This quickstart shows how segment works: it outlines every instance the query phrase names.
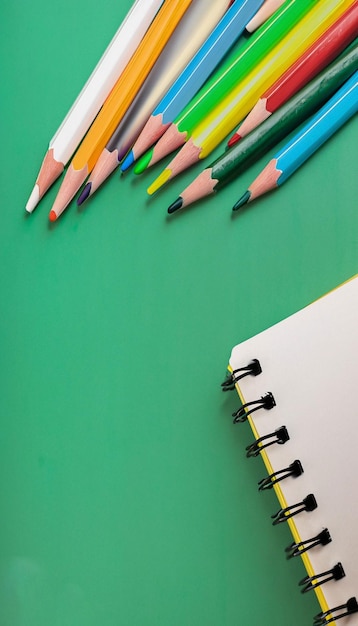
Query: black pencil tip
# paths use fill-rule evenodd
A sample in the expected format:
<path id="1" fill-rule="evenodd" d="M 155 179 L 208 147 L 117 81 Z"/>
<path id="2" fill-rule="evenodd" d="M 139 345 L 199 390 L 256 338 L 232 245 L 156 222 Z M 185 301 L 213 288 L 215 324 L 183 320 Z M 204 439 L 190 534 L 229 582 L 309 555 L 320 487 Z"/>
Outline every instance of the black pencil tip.
<path id="1" fill-rule="evenodd" d="M 82 205 L 89 196 L 91 192 L 91 189 L 92 185 L 89 181 L 85 186 L 77 200 L 77 204 L 78 206 Z"/>
<path id="2" fill-rule="evenodd" d="M 183 199 L 180 197 L 178 197 L 168 208 L 168 213 L 171 214 L 178 210 L 182 208 L 183 204 Z"/>
<path id="3" fill-rule="evenodd" d="M 251 192 L 247 190 L 235 204 L 233 207 L 233 211 L 236 211 L 249 201 L 251 196 Z"/>

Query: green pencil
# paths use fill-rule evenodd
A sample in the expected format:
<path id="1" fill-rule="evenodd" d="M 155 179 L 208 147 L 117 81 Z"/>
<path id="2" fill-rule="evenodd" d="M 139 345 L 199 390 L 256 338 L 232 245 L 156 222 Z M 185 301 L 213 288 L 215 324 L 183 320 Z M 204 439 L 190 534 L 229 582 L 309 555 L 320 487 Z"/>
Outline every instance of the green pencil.
<path id="1" fill-rule="evenodd" d="M 288 135 L 292 131 L 320 108 L 358 68 L 358 37 L 352 44 L 331 64 L 314 79 L 267 119 L 239 142 L 217 159 L 196 178 L 182 193 L 179 197 L 168 209 L 168 213 L 173 213 L 201 198 L 218 191 L 267 151 Z"/>
<path id="2" fill-rule="evenodd" d="M 134 169 L 135 173 L 139 173 L 185 143 L 190 136 L 192 131 L 213 108 L 230 93 L 233 87 L 245 78 L 250 72 L 301 19 L 317 4 L 325 0 L 286 0 L 270 19 L 259 28 L 243 45 L 239 47 L 234 58 L 230 56 L 228 61 L 221 65 L 212 77 L 184 109 L 152 149 L 142 156 Z"/>

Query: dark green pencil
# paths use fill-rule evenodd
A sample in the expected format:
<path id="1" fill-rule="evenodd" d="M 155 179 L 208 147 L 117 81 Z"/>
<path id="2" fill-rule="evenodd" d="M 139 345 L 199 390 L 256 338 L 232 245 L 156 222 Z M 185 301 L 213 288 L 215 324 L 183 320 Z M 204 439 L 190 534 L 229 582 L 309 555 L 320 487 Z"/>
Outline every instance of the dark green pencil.
<path id="1" fill-rule="evenodd" d="M 168 213 L 172 213 L 202 198 L 218 191 L 234 178 L 248 167 L 267 151 L 274 146 L 319 109 L 358 68 L 358 37 L 352 44 L 331 64 L 313 80 L 266 120 L 234 146 L 218 158 L 195 179 L 168 208 Z"/>

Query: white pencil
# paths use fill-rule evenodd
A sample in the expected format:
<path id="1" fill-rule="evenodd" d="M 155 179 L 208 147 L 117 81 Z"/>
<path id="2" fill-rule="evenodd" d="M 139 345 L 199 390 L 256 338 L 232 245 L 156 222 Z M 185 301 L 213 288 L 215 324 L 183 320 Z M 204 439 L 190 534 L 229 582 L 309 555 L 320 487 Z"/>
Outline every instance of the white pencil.
<path id="1" fill-rule="evenodd" d="M 34 187 L 26 206 L 26 210 L 31 213 L 45 193 L 60 175 L 86 133 L 111 90 L 138 46 L 148 28 L 162 4 L 164 0 L 136 0 L 74 103 L 54 136 L 51 140 Z"/>

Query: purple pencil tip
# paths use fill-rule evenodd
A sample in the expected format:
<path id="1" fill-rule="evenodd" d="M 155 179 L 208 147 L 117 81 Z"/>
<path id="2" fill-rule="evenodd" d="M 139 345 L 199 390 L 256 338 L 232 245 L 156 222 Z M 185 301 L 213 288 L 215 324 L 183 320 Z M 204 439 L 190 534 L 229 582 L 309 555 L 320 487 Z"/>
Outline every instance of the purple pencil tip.
<path id="1" fill-rule="evenodd" d="M 79 206 L 83 204 L 87 199 L 89 196 L 91 192 L 92 185 L 89 181 L 85 186 L 77 200 L 77 205 Z"/>

